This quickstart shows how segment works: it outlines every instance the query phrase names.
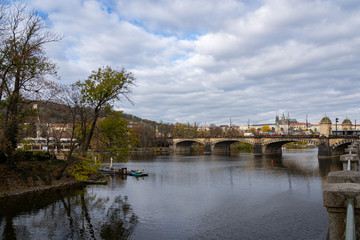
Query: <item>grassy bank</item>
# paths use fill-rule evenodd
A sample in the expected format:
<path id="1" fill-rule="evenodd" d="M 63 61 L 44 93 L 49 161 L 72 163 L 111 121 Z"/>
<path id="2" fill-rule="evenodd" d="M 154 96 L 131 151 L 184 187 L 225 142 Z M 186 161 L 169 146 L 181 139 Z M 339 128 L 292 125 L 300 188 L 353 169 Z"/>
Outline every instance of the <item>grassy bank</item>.
<path id="1" fill-rule="evenodd" d="M 287 149 L 301 149 L 310 148 L 314 148 L 317 146 L 311 145 L 307 144 L 309 143 L 303 142 L 290 142 L 292 143 L 288 143 L 283 146 Z"/>

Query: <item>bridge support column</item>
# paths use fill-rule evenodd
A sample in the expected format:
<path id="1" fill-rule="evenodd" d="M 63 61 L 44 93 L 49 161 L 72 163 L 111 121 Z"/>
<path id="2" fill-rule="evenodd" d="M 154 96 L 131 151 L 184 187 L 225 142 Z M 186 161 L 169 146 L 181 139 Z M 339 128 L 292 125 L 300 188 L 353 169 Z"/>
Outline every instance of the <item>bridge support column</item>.
<path id="1" fill-rule="evenodd" d="M 323 138 L 318 146 L 318 157 L 331 157 L 332 155 L 332 151 L 329 143 L 329 139 L 325 138 Z"/>
<path id="2" fill-rule="evenodd" d="M 205 145 L 204 154 L 208 155 L 212 153 L 211 145 L 210 142 L 206 142 Z"/>
<path id="3" fill-rule="evenodd" d="M 177 150 L 174 152 L 179 153 L 190 153 L 191 151 L 191 144 L 187 144 L 185 145 L 178 145 L 175 150 Z"/>
<path id="4" fill-rule="evenodd" d="M 328 178 L 328 183 L 324 186 L 323 191 L 323 204 L 327 209 L 329 216 L 329 240 L 333 240 L 344 239 L 345 230 L 346 226 L 346 203 L 348 198 L 354 200 L 355 218 L 355 229 L 356 233 L 360 233 L 360 176 L 360 172 L 356 171 L 339 171 L 329 173 Z"/>
<path id="5" fill-rule="evenodd" d="M 254 155 L 262 155 L 263 153 L 263 149 L 261 143 L 255 143 L 254 146 Z"/>
<path id="6" fill-rule="evenodd" d="M 227 154 L 230 153 L 230 145 L 223 144 L 222 146 L 222 144 L 218 144 L 218 145 L 215 146 L 217 147 L 213 147 L 213 149 L 212 153 L 225 154 L 223 153 Z"/>

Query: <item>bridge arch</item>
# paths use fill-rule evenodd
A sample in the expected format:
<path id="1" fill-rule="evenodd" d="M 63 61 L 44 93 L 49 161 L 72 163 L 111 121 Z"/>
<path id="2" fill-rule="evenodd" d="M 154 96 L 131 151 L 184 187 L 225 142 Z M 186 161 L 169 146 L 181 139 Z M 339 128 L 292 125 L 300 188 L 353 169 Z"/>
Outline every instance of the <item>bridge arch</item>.
<path id="1" fill-rule="evenodd" d="M 254 146 L 255 144 L 255 142 L 247 140 L 248 139 L 239 139 L 236 138 L 232 139 L 223 139 L 216 141 L 212 142 L 211 147 L 211 152 L 230 152 L 230 145 L 235 143 L 239 143 L 242 142 L 247 143 Z"/>
<path id="2" fill-rule="evenodd" d="M 305 142 L 314 145 L 318 146 L 318 142 L 311 139 L 298 139 L 287 138 L 283 139 L 273 139 L 262 142 L 262 154 L 282 154 L 282 146 L 288 143 L 293 142 Z"/>
<path id="3" fill-rule="evenodd" d="M 254 146 L 254 154 L 258 155 L 265 154 L 281 154 L 282 152 L 281 148 L 284 144 L 292 142 L 306 142 L 318 147 L 318 157 L 329 157 L 333 155 L 338 155 L 343 153 L 346 146 L 359 139 L 359 136 L 343 136 L 339 137 L 333 136 L 327 137 L 315 135 L 313 136 L 301 136 L 296 135 L 292 136 L 258 136 L 246 137 L 218 138 L 173 138 L 171 146 L 175 151 L 182 150 L 190 151 L 192 144 L 197 143 L 205 146 L 204 150 L 204 154 L 211 154 L 214 150 L 224 152 L 222 151 L 230 152 L 230 145 L 237 142 L 243 142 Z"/>
<path id="4" fill-rule="evenodd" d="M 330 146 L 332 154 L 332 155 L 339 156 L 345 152 L 345 148 L 346 148 L 352 143 L 356 141 L 358 139 L 341 139 L 341 140 L 335 143 Z"/>
<path id="5" fill-rule="evenodd" d="M 204 145 L 204 146 L 206 145 L 205 142 L 198 139 L 181 139 L 180 141 L 174 142 L 174 150 L 177 152 L 189 152 L 191 151 L 191 147 L 194 143 L 198 143 Z"/>

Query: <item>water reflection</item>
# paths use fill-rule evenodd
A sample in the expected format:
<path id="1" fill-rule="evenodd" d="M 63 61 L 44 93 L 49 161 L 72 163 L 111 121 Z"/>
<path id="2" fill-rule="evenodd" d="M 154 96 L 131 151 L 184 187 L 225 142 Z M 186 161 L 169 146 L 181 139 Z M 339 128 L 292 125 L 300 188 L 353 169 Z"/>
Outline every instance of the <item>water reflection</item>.
<path id="1" fill-rule="evenodd" d="M 126 167 L 130 169 L 144 169 L 150 173 L 148 177 L 137 179 L 133 177 L 108 176 L 108 186 L 91 186 L 75 191 L 49 193 L 41 198 L 34 196 L 35 201 L 28 202 L 32 197 L 0 211 L 0 233 L 3 239 L 13 239 L 15 236 L 20 239 L 200 239 L 325 239 L 328 227 L 328 214 L 322 204 L 322 187 L 329 172 L 342 169 L 338 159 L 317 159 L 317 150 L 309 150 L 284 151 L 282 156 L 256 156 L 246 153 L 234 155 L 176 155 L 158 156 L 146 154 L 132 156 L 128 163 L 115 163 L 115 167 Z"/>
<path id="2" fill-rule="evenodd" d="M 128 202 L 128 198 L 120 195 L 110 196 L 102 196 L 86 189 L 74 190 L 65 191 L 56 191 L 49 195 L 42 195 L 40 201 L 29 198 L 18 200 L 13 204 L 9 203 L 0 209 L 0 233 L 3 239 L 128 239 L 132 233 L 137 223 L 137 217 L 132 208 Z M 18 211 L 21 207 L 22 211 Z"/>
<path id="3" fill-rule="evenodd" d="M 134 162 L 130 160 L 128 166 L 136 168 L 144 168 L 152 174 L 140 184 L 133 185 L 131 181 L 122 189 L 132 200 L 132 206 L 141 213 L 138 225 L 131 239 L 140 239 L 145 237 L 149 239 L 297 239 L 325 239 L 328 227 L 328 218 L 326 210 L 322 204 L 322 191 L 321 186 L 329 171 L 337 170 L 337 159 L 329 159 L 318 162 L 316 149 L 301 151 L 285 151 L 282 157 L 264 156 L 255 156 L 251 154 L 227 155 L 203 155 L 197 156 L 177 155 L 152 159 L 138 159 Z M 146 199 L 140 198 L 145 193 Z"/>

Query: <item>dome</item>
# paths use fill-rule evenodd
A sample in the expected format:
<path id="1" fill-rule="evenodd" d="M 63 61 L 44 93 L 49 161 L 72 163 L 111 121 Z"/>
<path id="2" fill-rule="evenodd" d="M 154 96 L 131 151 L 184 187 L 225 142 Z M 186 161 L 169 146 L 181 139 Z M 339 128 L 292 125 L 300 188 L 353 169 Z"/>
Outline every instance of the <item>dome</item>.
<path id="1" fill-rule="evenodd" d="M 329 117 L 326 116 L 322 118 L 320 122 L 320 124 L 323 123 L 331 124 L 332 123 Z"/>
<path id="2" fill-rule="evenodd" d="M 343 120 L 342 125 L 347 124 L 351 124 L 352 126 L 352 123 L 350 119 L 347 118 Z"/>

